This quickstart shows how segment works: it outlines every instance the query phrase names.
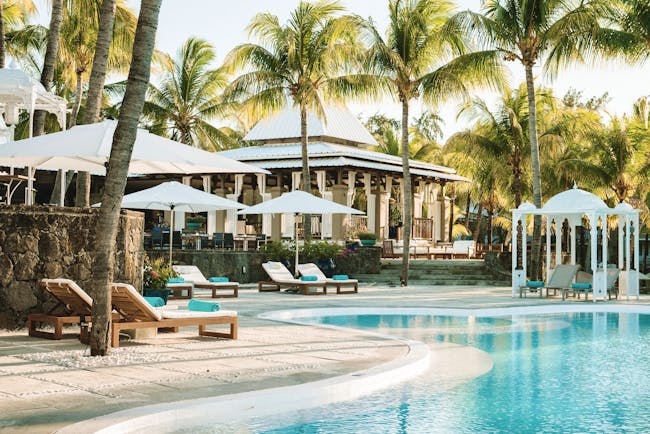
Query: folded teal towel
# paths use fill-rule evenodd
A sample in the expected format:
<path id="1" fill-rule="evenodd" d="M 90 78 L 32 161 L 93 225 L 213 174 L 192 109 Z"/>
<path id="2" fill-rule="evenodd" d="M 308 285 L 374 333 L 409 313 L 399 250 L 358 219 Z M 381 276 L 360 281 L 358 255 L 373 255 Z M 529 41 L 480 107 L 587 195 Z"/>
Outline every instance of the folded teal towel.
<path id="1" fill-rule="evenodd" d="M 188 310 L 192 311 L 209 312 L 215 312 L 220 310 L 220 305 L 217 303 L 208 301 L 204 301 L 195 299 L 191 299 L 188 304 Z"/>
<path id="2" fill-rule="evenodd" d="M 144 296 L 146 297 L 143 297 L 151 306 L 156 307 L 161 307 L 165 305 L 165 302 L 163 298 L 159 297 L 150 297 Z"/>
<path id="3" fill-rule="evenodd" d="M 544 286 L 544 282 L 542 281 L 528 281 L 526 285 L 527 287 L 534 288 L 539 288 Z"/>
<path id="4" fill-rule="evenodd" d="M 333 275 L 332 279 L 335 280 L 349 280 L 349 279 L 348 275 Z"/>
<path id="5" fill-rule="evenodd" d="M 185 281 L 186 280 L 182 277 L 171 277 L 169 278 L 168 279 L 168 283 L 184 283 Z"/>
<path id="6" fill-rule="evenodd" d="M 303 275 L 302 277 L 301 275 L 301 280 L 304 281 L 316 281 L 318 280 L 317 276 L 311 275 Z"/>
<path id="7" fill-rule="evenodd" d="M 220 283 L 221 282 L 229 282 L 229 278 L 227 277 L 211 277 L 207 280 L 210 282 Z"/>
<path id="8" fill-rule="evenodd" d="M 592 287 L 593 286 L 589 283 L 573 283 L 572 286 L 573 289 L 591 289 Z"/>

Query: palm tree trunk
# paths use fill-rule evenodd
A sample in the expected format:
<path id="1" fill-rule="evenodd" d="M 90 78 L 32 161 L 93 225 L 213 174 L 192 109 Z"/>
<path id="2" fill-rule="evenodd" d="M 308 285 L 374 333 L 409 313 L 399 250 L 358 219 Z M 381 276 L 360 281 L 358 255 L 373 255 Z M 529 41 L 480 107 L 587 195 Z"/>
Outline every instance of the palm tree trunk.
<path id="1" fill-rule="evenodd" d="M 81 124 L 90 124 L 98 121 L 100 112 L 103 89 L 107 72 L 107 68 L 110 45 L 112 40 L 116 7 L 116 0 L 103 0 L 100 12 L 100 18 L 91 75 L 89 80 L 86 104 L 84 115 Z M 91 180 L 90 173 L 81 171 L 77 175 L 75 205 L 81 207 L 90 207 L 90 188 Z"/>
<path id="2" fill-rule="evenodd" d="M 522 174 L 521 163 L 521 153 L 519 149 L 515 149 L 511 157 L 512 163 L 513 184 L 512 186 L 515 199 L 515 208 L 519 207 L 521 203 L 521 178 Z"/>
<path id="3" fill-rule="evenodd" d="M 471 206 L 471 194 L 468 190 L 467 195 L 466 205 L 465 212 L 466 210 L 465 217 L 466 215 L 465 222 L 465 227 L 469 232 L 469 225 Z"/>
<path id="4" fill-rule="evenodd" d="M 311 193 L 311 180 L 309 168 L 308 151 L 308 133 L 307 129 L 308 113 L 305 103 L 301 101 L 300 104 L 301 128 L 301 143 L 302 165 L 303 189 L 306 192 Z M 304 214 L 303 219 L 304 238 L 307 242 L 311 240 L 311 214 Z"/>
<path id="5" fill-rule="evenodd" d="M 409 262 L 410 242 L 413 218 L 412 211 L 413 206 L 412 189 L 412 184 L 410 175 L 409 156 L 408 124 L 409 114 L 409 101 L 405 95 L 402 99 L 402 150 L 401 148 L 404 185 L 404 199 L 403 234 L 403 248 L 401 276 L 401 286 L 407 286 L 409 274 Z"/>
<path id="6" fill-rule="evenodd" d="M 456 196 L 455 195 L 455 189 L 452 183 L 451 189 L 452 189 L 451 193 L 450 210 L 449 225 L 449 229 L 448 233 L 449 239 L 451 242 L 453 240 L 453 236 L 454 214 L 454 209 Z"/>
<path id="7" fill-rule="evenodd" d="M 476 221 L 473 234 L 473 241 L 478 242 L 479 237 L 480 233 L 481 223 L 483 210 L 483 206 L 482 202 L 479 202 L 478 212 L 477 214 Z"/>
<path id="8" fill-rule="evenodd" d="M 534 79 L 532 69 L 532 63 L 526 63 L 525 65 L 529 115 L 529 131 L 531 155 L 532 169 L 533 194 L 534 204 L 537 208 L 541 208 L 542 204 L 542 196 L 540 166 L 538 141 L 536 121 L 536 107 Z M 531 262 L 530 275 L 531 279 L 537 280 L 539 276 L 540 264 L 541 228 L 542 220 L 541 215 L 534 215 L 534 222 L 533 237 L 531 245 Z"/>
<path id="9" fill-rule="evenodd" d="M 92 277 L 93 301 L 91 340 L 91 356 L 102 356 L 110 353 L 110 338 L 111 300 L 109 283 L 113 280 L 114 248 L 120 216 L 120 206 L 126 183 L 128 168 L 137 132 L 138 121 L 143 109 L 146 92 L 150 76 L 151 59 L 153 53 L 161 0 L 142 0 L 134 42 L 132 59 L 125 93 L 116 130 L 114 135 L 110 158 L 95 233 L 95 243 L 96 249 L 93 266 L 94 273 Z"/>
<path id="10" fill-rule="evenodd" d="M 83 89 L 83 80 L 81 71 L 76 71 L 76 85 L 75 100 L 74 100 L 70 117 L 69 127 L 72 127 L 76 125 L 79 111 L 81 106 L 82 95 Z"/>
<path id="11" fill-rule="evenodd" d="M 51 91 L 54 75 L 54 71 L 59 49 L 60 32 L 63 15 L 63 0 L 52 0 L 52 10 L 48 33 L 48 39 L 40 81 L 47 91 Z M 34 118 L 33 136 L 38 136 L 44 134 L 46 112 L 41 110 L 36 110 Z M 55 203 L 59 200 L 53 201 L 51 197 L 50 203 Z M 58 199 L 59 192 L 55 191 Z"/>
<path id="12" fill-rule="evenodd" d="M 4 18 L 3 7 L 2 0 L 0 0 L 0 68 L 4 68 L 5 66 L 6 54 L 5 41 Z"/>
<path id="13" fill-rule="evenodd" d="M 492 203 L 490 203 L 488 209 L 487 231 L 487 236 L 488 238 L 487 243 L 490 247 L 492 244 L 493 227 L 492 225 L 494 212 L 494 208 Z"/>

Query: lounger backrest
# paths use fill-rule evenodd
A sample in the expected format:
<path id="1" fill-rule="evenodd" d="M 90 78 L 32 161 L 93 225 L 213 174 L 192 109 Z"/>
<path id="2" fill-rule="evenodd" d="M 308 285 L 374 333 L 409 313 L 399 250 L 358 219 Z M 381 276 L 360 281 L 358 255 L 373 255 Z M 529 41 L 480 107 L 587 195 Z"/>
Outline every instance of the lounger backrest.
<path id="1" fill-rule="evenodd" d="M 617 268 L 607 268 L 607 289 L 610 290 L 613 288 L 619 276 L 620 270 Z"/>
<path id="2" fill-rule="evenodd" d="M 51 295 L 64 305 L 68 312 L 73 315 L 90 315 L 92 312 L 92 298 L 72 280 L 60 278 L 58 279 L 42 279 L 41 284 Z"/>
<path id="3" fill-rule="evenodd" d="M 130 322 L 138 322 L 159 321 L 161 316 L 135 289 L 132 285 L 123 283 L 111 283 L 112 304 L 113 308 L 120 314 L 125 321 Z"/>
<path id="4" fill-rule="evenodd" d="M 326 280 L 326 277 L 322 271 L 318 267 L 318 266 L 313 263 L 307 263 L 303 264 L 298 264 L 298 272 L 303 276 L 316 276 L 318 280 Z"/>
<path id="5" fill-rule="evenodd" d="M 578 270 L 578 265 L 560 264 L 555 267 L 548 282 L 547 286 L 551 288 L 569 288 Z"/>
<path id="6" fill-rule="evenodd" d="M 282 263 L 278 262 L 270 262 L 263 263 L 262 266 L 263 268 L 272 280 L 280 281 L 287 280 L 295 280 L 294 276 L 291 273 Z"/>
<path id="7" fill-rule="evenodd" d="M 182 277 L 187 281 L 192 282 L 204 282 L 207 280 L 202 273 L 198 267 L 193 265 L 173 265 L 172 267 L 174 271 L 176 271 Z"/>

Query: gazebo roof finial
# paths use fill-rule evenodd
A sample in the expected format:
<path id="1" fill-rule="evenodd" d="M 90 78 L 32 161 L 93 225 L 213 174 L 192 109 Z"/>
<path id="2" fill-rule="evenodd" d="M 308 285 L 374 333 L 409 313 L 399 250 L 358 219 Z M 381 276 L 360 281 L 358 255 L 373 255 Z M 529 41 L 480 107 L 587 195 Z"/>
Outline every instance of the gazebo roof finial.
<path id="1" fill-rule="evenodd" d="M 578 187 L 576 182 L 574 179 L 573 188 L 573 189 L 577 189 Z"/>

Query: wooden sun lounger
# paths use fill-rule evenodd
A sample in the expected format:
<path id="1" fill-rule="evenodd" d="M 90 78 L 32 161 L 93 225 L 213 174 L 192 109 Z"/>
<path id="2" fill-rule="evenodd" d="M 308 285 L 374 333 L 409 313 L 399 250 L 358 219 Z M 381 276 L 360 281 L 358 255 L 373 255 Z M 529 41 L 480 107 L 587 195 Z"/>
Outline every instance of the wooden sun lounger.
<path id="1" fill-rule="evenodd" d="M 212 291 L 212 298 L 238 298 L 239 282 L 211 282 L 207 279 L 205 277 L 197 266 L 187 265 L 174 265 L 173 269 L 189 283 L 193 284 L 194 288 L 209 289 Z M 225 293 L 221 292 L 223 291 L 228 291 Z"/>
<path id="2" fill-rule="evenodd" d="M 28 315 L 28 332 L 29 336 L 55 340 L 63 339 L 63 326 L 70 324 L 78 324 L 80 327 L 80 335 L 79 337 L 82 342 L 88 342 L 88 326 L 91 321 L 92 305 L 92 298 L 72 280 L 59 278 L 60 279 L 42 279 L 40 285 L 59 302 L 48 313 L 38 314 L 32 314 Z M 54 328 L 54 332 L 48 332 L 37 328 L 41 324 L 48 324 Z M 61 307 L 65 313 L 59 315 L 52 313 Z"/>
<path id="3" fill-rule="evenodd" d="M 306 295 L 327 295 L 327 282 L 323 281 L 304 281 L 294 278 L 284 265 L 279 262 L 268 262 L 261 265 L 269 276 L 271 280 L 258 282 L 258 291 L 263 292 L 280 291 L 281 287 L 290 288 L 298 288 L 301 294 Z M 313 292 L 311 289 L 317 289 Z"/>
<path id="4" fill-rule="evenodd" d="M 324 273 L 320 270 L 316 264 L 312 263 L 306 263 L 304 264 L 298 264 L 298 272 L 302 275 L 314 275 L 317 277 L 319 282 L 325 281 L 327 286 L 335 287 L 338 295 L 339 294 L 358 293 L 358 279 L 352 279 L 336 280 L 331 278 L 327 278 Z M 346 290 L 341 288 L 351 288 Z"/>
<path id="5" fill-rule="evenodd" d="M 111 344 L 114 348 L 119 346 L 119 332 L 124 329 L 151 328 L 164 328 L 171 329 L 176 332 L 183 326 L 198 326 L 198 335 L 203 336 L 219 337 L 233 339 L 237 339 L 238 323 L 237 313 L 233 311 L 201 312 L 166 309 L 157 310 L 147 303 L 137 291 L 130 284 L 115 283 L 111 285 L 112 301 L 113 308 L 119 313 L 120 317 L 119 321 L 113 321 L 111 325 Z M 208 330 L 207 325 L 229 324 L 229 332 L 219 332 Z"/>

